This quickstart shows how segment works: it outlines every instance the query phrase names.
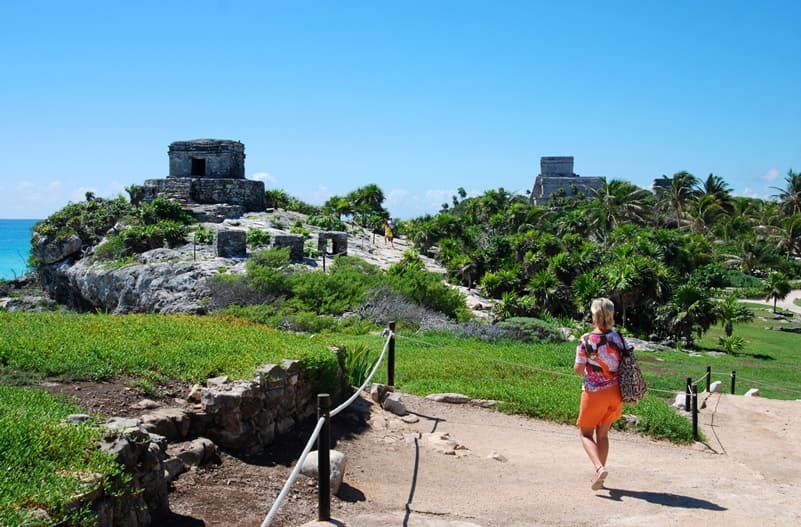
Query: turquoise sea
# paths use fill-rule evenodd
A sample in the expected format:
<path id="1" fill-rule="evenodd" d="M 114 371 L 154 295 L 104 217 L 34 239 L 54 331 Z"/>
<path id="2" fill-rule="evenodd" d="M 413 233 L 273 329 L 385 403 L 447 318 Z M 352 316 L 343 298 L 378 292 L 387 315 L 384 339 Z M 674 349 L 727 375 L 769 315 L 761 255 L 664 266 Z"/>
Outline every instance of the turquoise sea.
<path id="1" fill-rule="evenodd" d="M 0 279 L 12 279 L 27 272 L 27 263 L 30 252 L 30 244 L 33 225 L 40 220 L 32 219 L 0 219 Z"/>

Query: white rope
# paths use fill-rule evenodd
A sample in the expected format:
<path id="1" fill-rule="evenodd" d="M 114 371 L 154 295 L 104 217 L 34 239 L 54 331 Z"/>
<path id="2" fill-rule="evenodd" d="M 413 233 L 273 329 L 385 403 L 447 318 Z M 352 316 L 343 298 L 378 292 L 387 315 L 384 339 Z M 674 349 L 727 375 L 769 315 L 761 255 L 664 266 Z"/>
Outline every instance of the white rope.
<path id="1" fill-rule="evenodd" d="M 388 348 L 390 341 L 394 336 L 394 332 L 388 331 L 388 335 L 384 347 L 371 372 L 362 385 L 354 393 L 350 398 L 330 412 L 330 416 L 333 417 L 349 406 L 360 394 L 370 381 L 376 372 Z"/>
<path id="2" fill-rule="evenodd" d="M 694 380 L 694 384 L 698 384 L 699 383 L 707 377 L 707 373 L 705 372 L 700 378 L 695 381 Z"/>
<path id="3" fill-rule="evenodd" d="M 288 492 L 298 475 L 305 460 L 320 432 L 325 421 L 325 417 L 320 417 L 314 430 L 305 447 L 292 472 L 261 525 L 261 527 L 269 527 L 283 502 Z M 370 374 L 360 388 L 346 401 L 335 409 L 329 412 L 329 419 L 333 417 L 349 406 L 366 386 L 370 381 L 376 372 L 388 348 L 390 340 L 395 336 L 392 332 L 386 330 L 388 335 L 383 349 Z"/>
<path id="4" fill-rule="evenodd" d="M 317 438 L 325 421 L 325 417 L 320 417 L 314 430 L 292 472 L 267 515 L 261 525 L 261 527 L 269 527 L 274 517 L 277 513 L 291 486 L 297 477 L 301 469 L 306 457 L 310 451 L 313 443 Z"/>

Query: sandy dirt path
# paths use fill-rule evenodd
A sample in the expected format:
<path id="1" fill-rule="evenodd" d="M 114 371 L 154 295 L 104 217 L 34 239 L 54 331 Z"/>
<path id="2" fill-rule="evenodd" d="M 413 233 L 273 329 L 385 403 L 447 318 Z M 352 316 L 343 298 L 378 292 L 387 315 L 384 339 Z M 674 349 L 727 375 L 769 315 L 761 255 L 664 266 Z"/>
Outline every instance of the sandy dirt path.
<path id="1" fill-rule="evenodd" d="M 348 502 L 334 498 L 331 517 L 344 525 L 364 527 L 395 526 L 413 527 L 568 526 L 795 526 L 801 523 L 801 452 L 796 447 L 796 435 L 801 429 L 801 403 L 707 393 L 706 407 L 700 411 L 699 424 L 707 440 L 690 446 L 678 446 L 624 432 L 612 432 L 607 488 L 593 493 L 589 485 L 593 469 L 581 447 L 574 427 L 519 417 L 476 407 L 438 403 L 410 395 L 402 396 L 409 410 L 421 419 L 411 425 L 371 404 L 370 429 L 357 440 L 338 445 L 349 456 L 345 479 L 347 493 L 360 498 Z M 445 455 L 430 445 L 431 437 L 445 435 L 460 445 L 453 455 Z"/>

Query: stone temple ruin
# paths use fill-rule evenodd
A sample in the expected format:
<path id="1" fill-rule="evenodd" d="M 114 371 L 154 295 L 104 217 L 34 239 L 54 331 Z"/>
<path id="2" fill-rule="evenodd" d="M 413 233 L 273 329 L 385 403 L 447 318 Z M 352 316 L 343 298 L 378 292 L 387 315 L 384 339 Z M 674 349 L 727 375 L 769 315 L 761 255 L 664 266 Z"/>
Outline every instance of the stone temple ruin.
<path id="1" fill-rule="evenodd" d="M 533 205 L 547 205 L 550 199 L 556 197 L 590 196 L 591 190 L 601 188 L 605 179 L 598 177 L 582 177 L 573 172 L 574 160 L 573 156 L 545 156 L 541 158 L 541 173 L 536 177 L 532 191 L 529 198 L 529 203 Z"/>
<path id="2" fill-rule="evenodd" d="M 265 188 L 263 182 L 245 179 L 244 162 L 245 156 L 243 144 L 238 141 L 214 139 L 198 139 L 187 141 L 177 141 L 169 144 L 169 176 L 165 179 L 152 179 L 144 181 L 141 197 L 143 201 L 151 201 L 161 195 L 182 202 L 200 221 L 220 222 L 226 218 L 239 217 L 246 212 L 260 212 L 265 210 Z"/>

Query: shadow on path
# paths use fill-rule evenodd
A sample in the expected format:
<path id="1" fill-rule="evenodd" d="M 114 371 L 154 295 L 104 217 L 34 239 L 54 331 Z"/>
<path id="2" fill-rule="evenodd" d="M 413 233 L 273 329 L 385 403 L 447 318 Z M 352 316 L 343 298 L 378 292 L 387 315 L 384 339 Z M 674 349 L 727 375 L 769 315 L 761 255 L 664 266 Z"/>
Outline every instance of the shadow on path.
<path id="1" fill-rule="evenodd" d="M 726 508 L 711 502 L 701 499 L 676 494 L 611 488 L 606 488 L 609 492 L 609 496 L 597 495 L 601 498 L 617 501 L 621 501 L 625 497 L 639 499 L 659 505 L 671 507 L 677 507 L 691 509 L 701 509 L 715 511 L 723 511 L 727 510 Z"/>

